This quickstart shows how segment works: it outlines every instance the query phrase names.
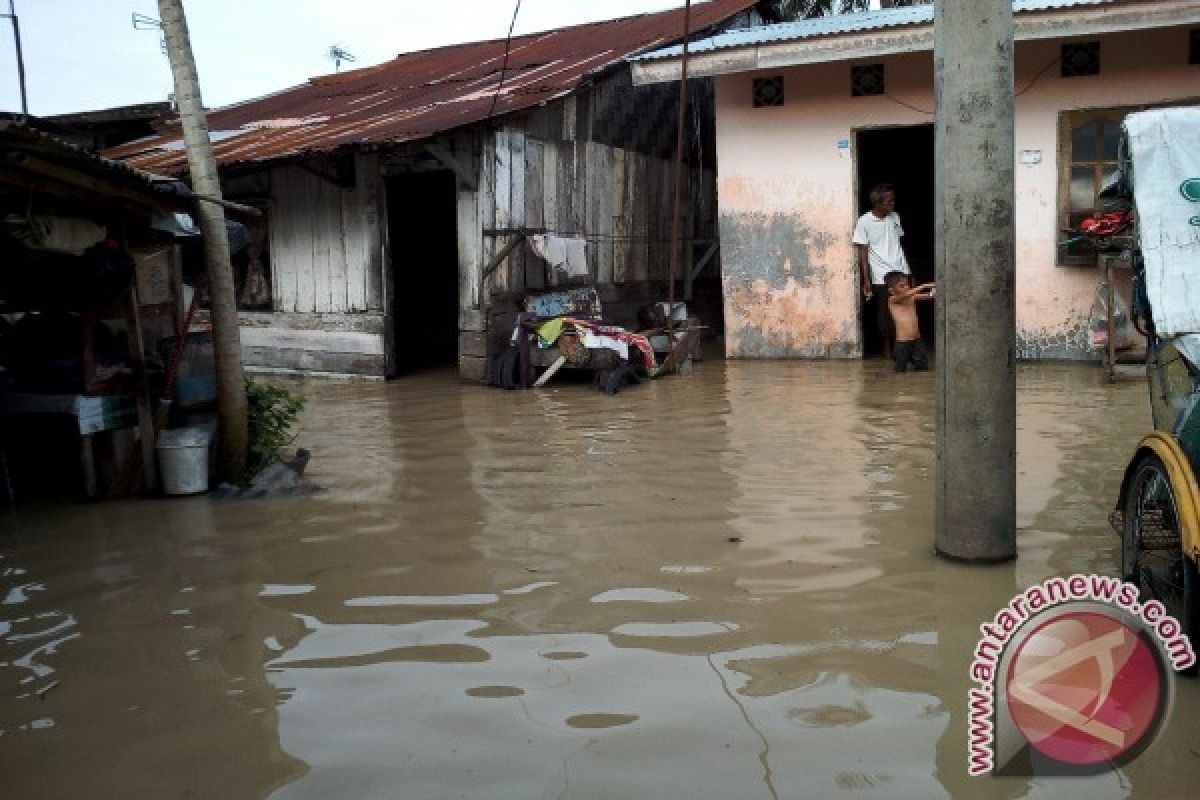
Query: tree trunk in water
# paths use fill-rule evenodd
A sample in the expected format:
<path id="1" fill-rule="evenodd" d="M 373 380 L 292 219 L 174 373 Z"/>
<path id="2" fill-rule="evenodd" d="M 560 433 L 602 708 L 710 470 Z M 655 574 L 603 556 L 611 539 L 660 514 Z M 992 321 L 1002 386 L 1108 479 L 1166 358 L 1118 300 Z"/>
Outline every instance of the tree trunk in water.
<path id="1" fill-rule="evenodd" d="M 220 433 L 220 477 L 227 481 L 243 480 L 248 448 L 247 407 L 234 282 L 223 208 L 214 202 L 197 201 L 199 223 L 202 231 L 210 288 L 217 384 L 217 399 Z M 174 80 L 176 101 L 181 119 L 192 185 L 195 192 L 220 200 L 221 190 L 201 96 L 196 68 L 181 0 L 157 0 Z"/>

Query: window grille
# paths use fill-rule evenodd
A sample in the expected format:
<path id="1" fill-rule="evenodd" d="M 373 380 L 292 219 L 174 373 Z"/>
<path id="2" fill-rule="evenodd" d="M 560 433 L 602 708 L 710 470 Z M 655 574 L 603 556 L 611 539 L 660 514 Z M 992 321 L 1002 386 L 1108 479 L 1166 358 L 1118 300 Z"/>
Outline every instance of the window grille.
<path id="1" fill-rule="evenodd" d="M 753 83 L 753 107 L 771 107 L 784 105 L 784 88 L 782 75 L 768 78 L 754 78 Z"/>
<path id="2" fill-rule="evenodd" d="M 886 94 L 884 64 L 873 64 L 852 67 L 851 80 L 851 95 L 855 97 L 879 95 Z"/>
<path id="3" fill-rule="evenodd" d="M 1061 50 L 1061 77 L 1073 77 L 1097 75 L 1100 73 L 1100 45 L 1096 42 L 1064 44 Z"/>

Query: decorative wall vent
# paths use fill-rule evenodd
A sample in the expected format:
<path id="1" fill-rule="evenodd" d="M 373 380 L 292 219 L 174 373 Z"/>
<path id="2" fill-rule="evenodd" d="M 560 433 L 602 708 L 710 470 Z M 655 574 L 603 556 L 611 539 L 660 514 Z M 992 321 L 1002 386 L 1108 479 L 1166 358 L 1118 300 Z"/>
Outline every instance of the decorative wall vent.
<path id="1" fill-rule="evenodd" d="M 1096 75 L 1100 74 L 1100 46 L 1098 42 L 1089 42 L 1087 43 L 1075 43 L 1062 45 L 1061 52 L 1061 77 L 1072 77 Z"/>
<path id="2" fill-rule="evenodd" d="M 784 106 L 784 85 L 782 76 L 773 76 L 775 77 L 753 79 L 753 107 L 761 107 Z"/>
<path id="3" fill-rule="evenodd" d="M 884 64 L 872 64 L 871 65 L 853 66 L 851 72 L 851 96 L 856 97 L 882 95 L 886 92 Z"/>

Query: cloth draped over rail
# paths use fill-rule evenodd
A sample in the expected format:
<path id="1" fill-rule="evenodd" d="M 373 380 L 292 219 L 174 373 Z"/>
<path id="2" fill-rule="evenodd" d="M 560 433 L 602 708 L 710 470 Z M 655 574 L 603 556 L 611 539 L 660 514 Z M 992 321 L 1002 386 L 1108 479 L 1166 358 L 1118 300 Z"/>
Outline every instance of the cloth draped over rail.
<path id="1" fill-rule="evenodd" d="M 537 324 L 536 330 L 539 342 L 544 347 L 552 347 L 565 332 L 578 332 L 585 347 L 592 348 L 607 348 L 616 351 L 624 361 L 629 359 L 631 345 L 639 353 L 646 369 L 652 377 L 658 369 L 654 352 L 648 339 L 643 335 L 630 332 L 620 327 L 569 317 L 557 317 Z"/>

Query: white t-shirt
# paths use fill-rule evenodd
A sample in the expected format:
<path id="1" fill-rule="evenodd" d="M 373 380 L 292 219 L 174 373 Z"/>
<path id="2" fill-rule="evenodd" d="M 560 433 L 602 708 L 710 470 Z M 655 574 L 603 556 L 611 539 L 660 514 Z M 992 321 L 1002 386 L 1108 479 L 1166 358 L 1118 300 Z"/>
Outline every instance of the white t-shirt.
<path id="1" fill-rule="evenodd" d="M 884 283 L 884 277 L 888 272 L 897 271 L 911 275 L 900 241 L 904 233 L 898 215 L 893 211 L 883 218 L 877 217 L 872 211 L 868 211 L 859 218 L 855 226 L 852 238 L 853 245 L 867 245 L 869 269 L 872 285 L 880 285 Z"/>

